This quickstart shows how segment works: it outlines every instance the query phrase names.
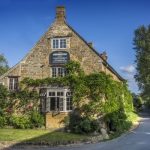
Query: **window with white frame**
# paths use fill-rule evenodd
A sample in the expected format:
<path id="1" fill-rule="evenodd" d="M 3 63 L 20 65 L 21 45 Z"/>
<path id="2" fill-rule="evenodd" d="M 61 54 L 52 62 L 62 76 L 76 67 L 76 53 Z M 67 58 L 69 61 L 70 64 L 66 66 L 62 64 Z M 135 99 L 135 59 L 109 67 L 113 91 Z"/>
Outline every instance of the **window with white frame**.
<path id="1" fill-rule="evenodd" d="M 18 77 L 9 77 L 9 90 L 14 91 L 18 90 Z"/>
<path id="2" fill-rule="evenodd" d="M 66 110 L 68 111 L 72 110 L 72 92 L 67 92 L 66 95 Z"/>
<path id="3" fill-rule="evenodd" d="M 54 90 L 48 92 L 47 102 L 46 104 L 47 104 L 46 108 L 48 108 L 47 111 L 71 111 L 73 107 L 72 106 L 72 96 L 71 92 L 69 90 L 68 92 L 61 90 L 56 91 L 58 90 L 52 91 Z M 68 94 L 66 93 L 70 93 L 71 94 Z"/>
<path id="4" fill-rule="evenodd" d="M 52 67 L 52 77 L 62 77 L 66 76 L 67 73 L 65 68 L 63 67 Z"/>
<path id="5" fill-rule="evenodd" d="M 52 43 L 51 41 L 52 47 L 54 49 L 63 49 L 67 48 L 67 45 L 66 38 L 56 38 L 52 39 Z"/>

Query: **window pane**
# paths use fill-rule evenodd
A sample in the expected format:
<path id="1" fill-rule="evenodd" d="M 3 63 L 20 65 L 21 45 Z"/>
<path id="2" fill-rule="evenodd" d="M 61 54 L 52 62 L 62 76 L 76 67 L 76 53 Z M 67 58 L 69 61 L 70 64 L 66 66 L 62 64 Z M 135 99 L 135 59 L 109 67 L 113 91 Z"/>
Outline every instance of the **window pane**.
<path id="1" fill-rule="evenodd" d="M 18 88 L 18 78 L 14 78 L 14 90 L 17 90 Z"/>
<path id="2" fill-rule="evenodd" d="M 72 96 L 72 92 L 68 92 L 67 91 L 66 96 L 70 97 L 68 96 Z"/>
<path id="3" fill-rule="evenodd" d="M 55 92 L 49 92 L 49 96 L 55 96 Z"/>
<path id="4" fill-rule="evenodd" d="M 55 92 L 52 92 L 52 96 L 55 96 Z"/>
<path id="5" fill-rule="evenodd" d="M 56 48 L 59 48 L 59 40 L 57 38 L 56 43 Z"/>
<path id="6" fill-rule="evenodd" d="M 56 43 L 54 39 L 53 41 L 53 48 L 56 48 L 55 43 Z"/>
<path id="7" fill-rule="evenodd" d="M 63 94 L 65 93 L 61 92 L 61 96 L 65 95 Z"/>
<path id="8" fill-rule="evenodd" d="M 68 97 L 66 103 L 67 101 L 67 110 L 72 110 L 72 97 Z"/>
<path id="9" fill-rule="evenodd" d="M 59 48 L 59 40 L 57 39 L 53 39 L 53 48 Z"/>
<path id="10" fill-rule="evenodd" d="M 59 98 L 59 111 L 63 111 L 63 98 Z"/>
<path id="11" fill-rule="evenodd" d="M 52 67 L 52 77 L 62 77 L 66 76 L 67 73 L 65 68 L 61 67 Z"/>
<path id="12" fill-rule="evenodd" d="M 52 77 L 56 77 L 57 76 L 56 73 L 56 67 L 52 67 Z"/>
<path id="13" fill-rule="evenodd" d="M 66 39 L 60 39 L 60 48 L 66 48 Z"/>
<path id="14" fill-rule="evenodd" d="M 18 90 L 18 78 L 16 77 L 13 78 L 12 76 L 10 79 L 9 77 L 9 90 Z"/>
<path id="15" fill-rule="evenodd" d="M 9 89 L 12 90 L 13 90 L 13 78 L 9 78 Z"/>
<path id="16" fill-rule="evenodd" d="M 57 98 L 53 97 L 51 98 L 50 99 L 50 110 L 52 111 L 56 110 L 56 99 Z"/>
<path id="17" fill-rule="evenodd" d="M 57 92 L 57 96 L 60 96 L 60 92 Z"/>

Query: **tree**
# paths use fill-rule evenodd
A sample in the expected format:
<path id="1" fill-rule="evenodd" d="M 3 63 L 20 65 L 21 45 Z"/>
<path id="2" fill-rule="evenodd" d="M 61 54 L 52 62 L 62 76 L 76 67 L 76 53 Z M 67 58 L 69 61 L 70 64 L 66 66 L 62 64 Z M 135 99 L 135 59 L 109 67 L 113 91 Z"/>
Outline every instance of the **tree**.
<path id="1" fill-rule="evenodd" d="M 135 61 L 137 66 L 136 69 L 137 71 L 135 77 L 136 80 L 144 98 L 145 99 L 147 99 L 147 101 L 150 101 L 150 24 L 148 27 L 142 26 L 135 30 L 134 45 L 135 45 L 136 59 Z"/>
<path id="2" fill-rule="evenodd" d="M 138 111 L 142 110 L 142 105 L 143 107 L 144 102 L 141 96 L 139 95 L 134 94 L 136 93 L 132 93 L 133 100 L 133 104 L 136 110 Z"/>
<path id="3" fill-rule="evenodd" d="M 0 76 L 6 72 L 9 68 L 8 63 L 6 59 L 3 54 L 0 54 Z"/>

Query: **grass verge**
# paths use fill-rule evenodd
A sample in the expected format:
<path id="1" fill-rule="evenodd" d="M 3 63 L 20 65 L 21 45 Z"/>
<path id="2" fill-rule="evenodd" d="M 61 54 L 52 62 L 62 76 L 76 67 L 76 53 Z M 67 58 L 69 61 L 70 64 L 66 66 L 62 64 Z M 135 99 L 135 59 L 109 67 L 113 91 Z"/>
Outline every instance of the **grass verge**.
<path id="1" fill-rule="evenodd" d="M 74 134 L 70 133 L 66 133 L 57 131 L 44 130 L 38 129 L 39 130 L 30 129 L 32 130 L 26 129 L 27 130 L 19 129 L 0 129 L 0 142 L 9 141 L 19 143 L 32 143 L 37 144 L 41 143 L 50 144 L 63 143 L 61 144 L 70 143 L 74 143 L 80 141 L 85 141 L 89 138 L 87 136 L 83 135 Z"/>

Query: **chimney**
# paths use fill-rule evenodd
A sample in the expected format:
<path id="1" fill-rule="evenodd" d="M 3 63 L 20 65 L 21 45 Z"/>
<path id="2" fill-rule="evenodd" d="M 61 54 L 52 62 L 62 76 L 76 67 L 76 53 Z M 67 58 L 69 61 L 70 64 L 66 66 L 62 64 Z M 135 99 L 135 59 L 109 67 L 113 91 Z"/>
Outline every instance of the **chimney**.
<path id="1" fill-rule="evenodd" d="M 59 6 L 57 7 L 56 8 L 56 21 L 61 22 L 65 22 L 66 17 L 65 14 L 65 7 L 63 6 Z"/>
<path id="2" fill-rule="evenodd" d="M 93 48 L 93 43 L 91 42 L 89 42 L 88 45 Z"/>
<path id="3" fill-rule="evenodd" d="M 105 51 L 99 55 L 105 60 L 106 62 L 108 58 L 106 51 L 105 53 Z"/>

